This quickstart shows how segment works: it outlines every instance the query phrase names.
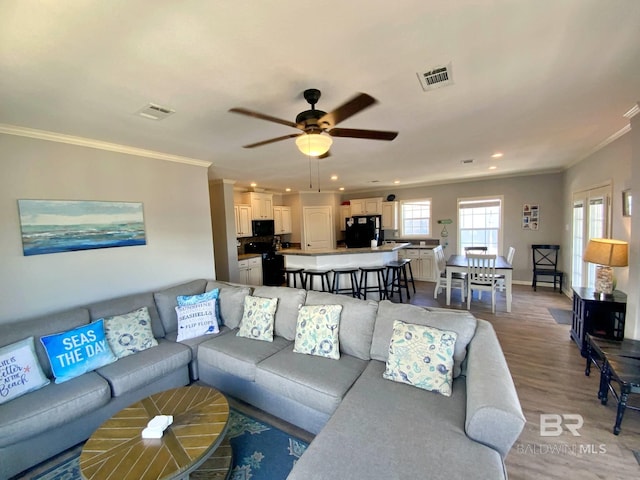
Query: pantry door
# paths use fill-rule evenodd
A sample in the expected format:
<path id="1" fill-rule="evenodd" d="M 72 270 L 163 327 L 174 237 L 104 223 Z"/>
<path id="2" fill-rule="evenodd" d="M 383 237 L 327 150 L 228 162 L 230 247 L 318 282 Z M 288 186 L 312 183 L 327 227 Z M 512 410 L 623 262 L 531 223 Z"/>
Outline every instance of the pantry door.
<path id="1" fill-rule="evenodd" d="M 335 248 L 332 206 L 318 206 L 316 207 L 303 207 L 303 217 L 302 250 L 314 250 Z"/>

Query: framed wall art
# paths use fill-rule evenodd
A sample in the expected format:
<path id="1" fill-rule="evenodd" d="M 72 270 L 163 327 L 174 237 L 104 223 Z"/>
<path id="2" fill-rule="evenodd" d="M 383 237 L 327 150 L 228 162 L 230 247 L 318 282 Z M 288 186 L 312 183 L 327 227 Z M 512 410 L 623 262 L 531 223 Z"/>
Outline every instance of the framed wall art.
<path id="1" fill-rule="evenodd" d="M 539 212 L 539 205 L 535 204 L 523 204 L 522 224 L 522 228 L 529 230 L 538 230 L 539 226 L 540 217 Z"/>
<path id="2" fill-rule="evenodd" d="M 626 190 L 622 191 L 622 213 L 624 217 L 632 217 L 632 198 L 631 189 Z"/>
<path id="3" fill-rule="evenodd" d="M 142 203 L 95 201 L 34 200 L 18 200 L 18 205 L 24 256 L 94 249 L 129 246 L 146 245 L 146 238 Z"/>

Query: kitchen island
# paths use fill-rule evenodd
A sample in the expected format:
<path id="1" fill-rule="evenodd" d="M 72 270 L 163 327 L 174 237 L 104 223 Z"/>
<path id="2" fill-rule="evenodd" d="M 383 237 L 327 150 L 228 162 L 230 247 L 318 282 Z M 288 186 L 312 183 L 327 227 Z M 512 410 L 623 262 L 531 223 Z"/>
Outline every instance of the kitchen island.
<path id="1" fill-rule="evenodd" d="M 358 268 L 364 266 L 381 266 L 398 259 L 398 251 L 411 245 L 410 243 L 388 243 L 375 248 L 368 247 L 364 248 L 343 248 L 316 250 L 286 249 L 276 252 L 285 257 L 285 268 L 300 268 L 317 270 L 322 269 L 329 270 L 335 268 L 344 268 L 353 267 Z"/>

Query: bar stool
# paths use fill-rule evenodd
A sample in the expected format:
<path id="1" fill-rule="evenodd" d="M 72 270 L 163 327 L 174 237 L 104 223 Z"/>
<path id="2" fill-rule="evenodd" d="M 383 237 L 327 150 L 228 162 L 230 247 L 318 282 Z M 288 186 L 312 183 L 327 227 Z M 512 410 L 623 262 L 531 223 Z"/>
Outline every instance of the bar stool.
<path id="1" fill-rule="evenodd" d="M 355 267 L 351 268 L 333 269 L 333 278 L 332 293 L 337 294 L 345 294 L 350 293 L 354 298 L 358 298 L 358 285 L 357 276 L 358 268 Z M 348 275 L 350 282 L 350 287 L 340 288 L 340 275 Z"/>
<path id="2" fill-rule="evenodd" d="M 403 287 L 406 291 L 408 301 L 410 297 L 409 287 L 406 267 L 407 263 L 402 261 L 393 261 L 386 265 L 387 269 L 385 282 L 388 289 L 388 298 L 392 298 L 394 293 L 398 293 L 401 303 L 403 302 L 402 293 Z M 391 282 L 389 282 L 389 277 L 391 273 Z"/>
<path id="3" fill-rule="evenodd" d="M 317 269 L 303 269 L 304 279 L 304 283 L 305 289 L 309 290 L 313 290 L 314 282 L 314 278 L 319 277 L 321 282 L 322 292 L 331 292 L 329 278 L 328 273 L 329 275 L 330 270 Z M 325 287 L 325 281 L 326 283 L 326 290 Z"/>
<path id="4" fill-rule="evenodd" d="M 360 267 L 360 273 L 359 290 L 358 294 L 360 298 L 366 299 L 367 292 L 377 292 L 380 300 L 388 298 L 387 290 L 385 280 L 385 266 L 370 266 L 366 267 Z M 370 273 L 376 274 L 377 280 L 377 285 L 368 286 L 368 278 Z"/>
<path id="5" fill-rule="evenodd" d="M 405 263 L 409 269 L 409 279 L 413 287 L 413 291 L 415 295 L 416 291 L 416 290 L 414 278 L 412 270 L 411 262 L 411 258 L 405 258 L 398 261 L 406 262 Z"/>
<path id="6" fill-rule="evenodd" d="M 303 275 L 304 269 L 302 268 L 285 268 L 284 270 L 286 277 L 286 286 L 289 287 L 291 286 L 291 277 L 293 279 L 294 288 L 297 288 L 297 278 L 299 277 L 301 284 L 302 288 L 305 289 L 305 280 Z"/>

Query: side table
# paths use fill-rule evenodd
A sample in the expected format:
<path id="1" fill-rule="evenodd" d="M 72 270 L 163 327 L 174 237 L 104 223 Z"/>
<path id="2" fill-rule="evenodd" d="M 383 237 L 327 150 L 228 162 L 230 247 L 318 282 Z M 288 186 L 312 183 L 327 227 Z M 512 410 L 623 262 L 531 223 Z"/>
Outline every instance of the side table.
<path id="1" fill-rule="evenodd" d="M 626 408 L 640 411 L 640 407 L 628 405 L 627 402 L 629 394 L 635 394 L 640 393 L 640 359 L 616 356 L 606 356 L 604 362 L 601 372 L 601 387 L 604 383 L 604 390 L 598 393 L 603 405 L 607 405 L 608 393 L 611 392 L 618 402 L 616 419 L 613 431 L 615 435 L 619 435 L 621 428 L 621 424 Z M 618 394 L 612 384 L 613 380 L 619 385 L 620 393 Z"/>
<path id="2" fill-rule="evenodd" d="M 625 293 L 616 290 L 611 297 L 603 299 L 596 297 L 594 289 L 581 287 L 573 289 L 573 315 L 570 335 L 579 347 L 583 357 L 587 358 L 587 344 L 585 340 L 587 334 L 614 340 L 622 340 L 624 336 L 627 297 Z"/>

